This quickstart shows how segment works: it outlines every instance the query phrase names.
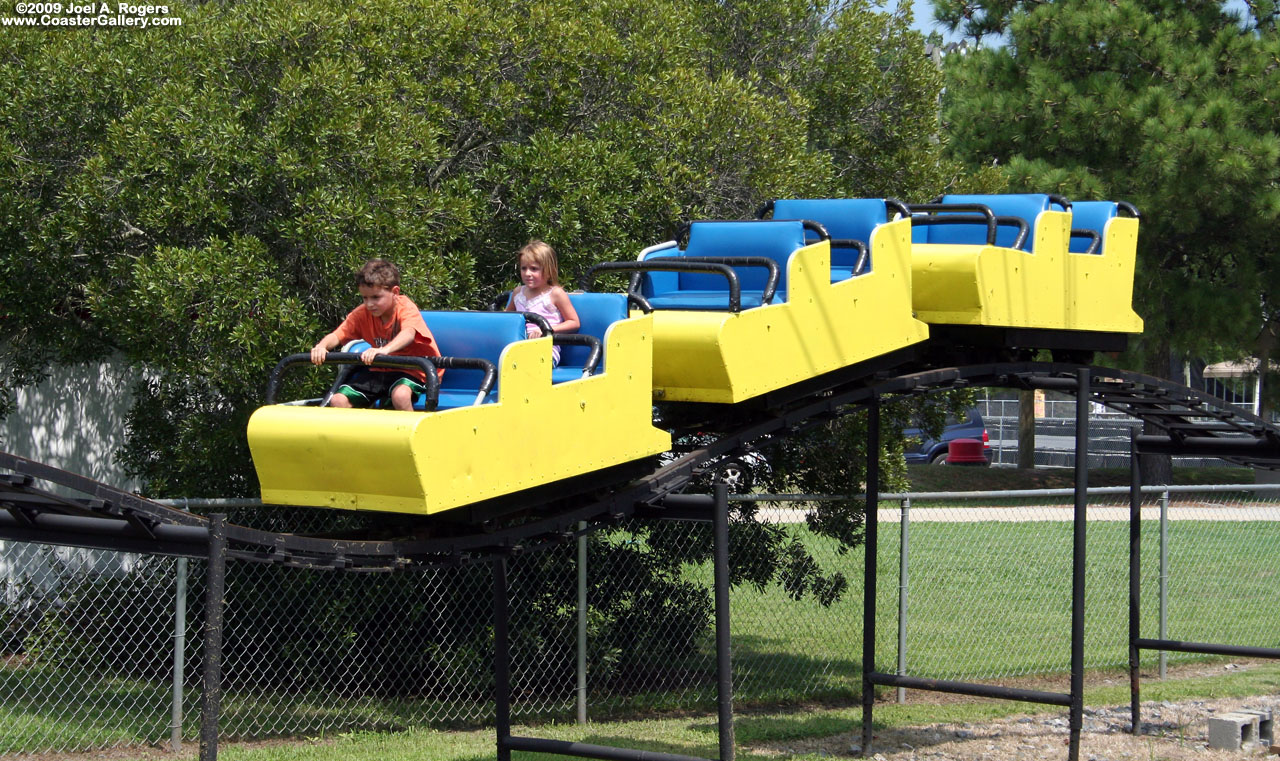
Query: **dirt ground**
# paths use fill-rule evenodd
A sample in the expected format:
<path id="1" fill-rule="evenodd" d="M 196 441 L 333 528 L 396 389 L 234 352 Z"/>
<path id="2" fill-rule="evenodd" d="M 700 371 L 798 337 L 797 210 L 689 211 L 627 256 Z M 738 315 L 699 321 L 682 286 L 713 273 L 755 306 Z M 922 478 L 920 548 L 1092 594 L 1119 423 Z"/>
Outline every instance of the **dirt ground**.
<path id="1" fill-rule="evenodd" d="M 1129 706 L 1086 709 L 1081 738 L 1080 758 L 1092 761 L 1119 761 L 1125 759 L 1156 761 L 1201 761 L 1266 758 L 1269 749 L 1260 745 L 1238 751 L 1211 750 L 1207 746 L 1207 718 L 1239 708 L 1267 709 L 1280 714 L 1280 698 L 1272 696 L 1243 700 L 1213 700 L 1182 703 L 1144 703 L 1142 709 L 1145 735 L 1129 735 Z M 1068 754 L 1068 724 L 1066 712 L 1051 714 L 1028 714 L 983 724 L 935 725 L 878 731 L 873 737 L 872 758 L 876 761 L 975 761 L 1065 759 Z M 861 731 L 826 738 L 780 743 L 770 747 L 750 748 L 753 752 L 784 757 L 807 753 L 836 757 L 861 756 Z"/>
<path id="2" fill-rule="evenodd" d="M 1267 710 L 1280 717 L 1280 695 L 1267 695 L 1241 699 L 1209 699 L 1174 702 L 1143 702 L 1140 706 L 1143 735 L 1132 736 L 1129 705 L 1085 706 L 1079 757 L 1084 761 L 1225 761 L 1229 759 L 1280 759 L 1280 747 L 1261 743 L 1234 752 L 1208 748 L 1208 718 L 1239 709 Z M 870 757 L 876 761 L 1025 761 L 1068 758 L 1069 729 L 1067 709 L 1047 708 L 984 723 L 938 724 L 879 730 L 873 735 Z M 785 758 L 800 754 L 850 758 L 862 756 L 860 728 L 846 734 L 776 743 L 742 750 Z M 1186 678 L 1248 668 L 1258 664 L 1245 662 L 1169 668 L 1169 678 Z M 908 703 L 945 703 L 971 701 L 975 698 L 909 690 Z M 1015 686 L 1064 691 L 1065 684 L 1028 683 Z M 1090 685 L 1116 682 L 1114 676 L 1089 678 Z"/>

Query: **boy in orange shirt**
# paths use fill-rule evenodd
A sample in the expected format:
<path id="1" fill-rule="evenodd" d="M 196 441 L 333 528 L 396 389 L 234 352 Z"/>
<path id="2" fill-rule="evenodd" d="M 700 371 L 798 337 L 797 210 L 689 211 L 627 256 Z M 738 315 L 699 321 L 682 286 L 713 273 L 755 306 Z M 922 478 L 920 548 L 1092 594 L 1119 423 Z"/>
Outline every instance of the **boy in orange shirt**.
<path id="1" fill-rule="evenodd" d="M 366 262 L 356 275 L 356 284 L 364 304 L 352 310 L 338 327 L 319 341 L 311 350 L 311 361 L 318 366 L 324 362 L 327 352 L 356 339 L 364 340 L 372 346 L 360 355 L 367 366 L 379 355 L 437 357 L 440 352 L 416 305 L 399 291 L 399 270 L 387 260 L 375 259 Z M 360 367 L 331 398 L 329 406 L 345 408 L 371 406 L 375 401 L 389 399 L 395 410 L 410 411 L 416 398 L 426 391 L 424 373 L 420 370 Z"/>

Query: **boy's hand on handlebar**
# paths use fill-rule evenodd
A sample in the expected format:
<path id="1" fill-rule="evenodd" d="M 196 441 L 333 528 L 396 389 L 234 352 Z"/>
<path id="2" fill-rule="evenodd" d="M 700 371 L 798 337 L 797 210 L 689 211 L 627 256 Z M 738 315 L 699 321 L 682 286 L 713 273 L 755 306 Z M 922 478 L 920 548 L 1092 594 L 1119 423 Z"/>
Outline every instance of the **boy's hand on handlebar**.
<path id="1" fill-rule="evenodd" d="M 310 356 L 310 361 L 316 365 L 322 365 L 324 362 L 327 355 L 327 351 L 322 345 L 316 345 L 311 349 Z"/>
<path id="2" fill-rule="evenodd" d="M 366 365 L 370 364 L 379 356 L 387 353 L 384 348 L 370 348 L 361 353 L 360 358 Z"/>

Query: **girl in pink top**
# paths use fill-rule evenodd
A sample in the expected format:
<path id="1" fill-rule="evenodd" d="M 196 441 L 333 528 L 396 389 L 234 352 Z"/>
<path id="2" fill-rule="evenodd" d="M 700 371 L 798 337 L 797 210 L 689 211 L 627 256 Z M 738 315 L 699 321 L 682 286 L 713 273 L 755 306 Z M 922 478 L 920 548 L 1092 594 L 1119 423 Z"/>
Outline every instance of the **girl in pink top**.
<path id="1" fill-rule="evenodd" d="M 580 326 L 579 318 L 567 294 L 559 284 L 557 259 L 553 247 L 540 240 L 532 240 L 519 251 L 519 268 L 522 285 L 513 290 L 506 311 L 531 312 L 544 317 L 556 333 L 570 333 L 578 330 Z M 528 337 L 539 337 L 543 333 L 536 325 L 528 324 L 527 331 Z M 560 353 L 559 347 L 552 347 L 553 366 L 558 364 Z"/>

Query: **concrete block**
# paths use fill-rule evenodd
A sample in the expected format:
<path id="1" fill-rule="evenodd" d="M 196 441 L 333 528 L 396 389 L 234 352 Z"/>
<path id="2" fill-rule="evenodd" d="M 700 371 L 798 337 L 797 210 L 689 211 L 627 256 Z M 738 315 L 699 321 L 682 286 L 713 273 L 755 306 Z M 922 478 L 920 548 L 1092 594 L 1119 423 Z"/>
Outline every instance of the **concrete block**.
<path id="1" fill-rule="evenodd" d="M 1243 708 L 1236 711 L 1239 713 L 1257 715 L 1259 720 L 1258 735 L 1258 740 L 1262 745 L 1267 746 L 1274 744 L 1275 737 L 1274 732 L 1274 720 L 1273 711 L 1269 709 L 1259 709 Z"/>
<path id="2" fill-rule="evenodd" d="M 1241 712 L 1232 712 L 1208 718 L 1208 744 L 1210 748 L 1228 750 L 1239 750 L 1252 748 L 1259 740 L 1259 715 Z"/>

